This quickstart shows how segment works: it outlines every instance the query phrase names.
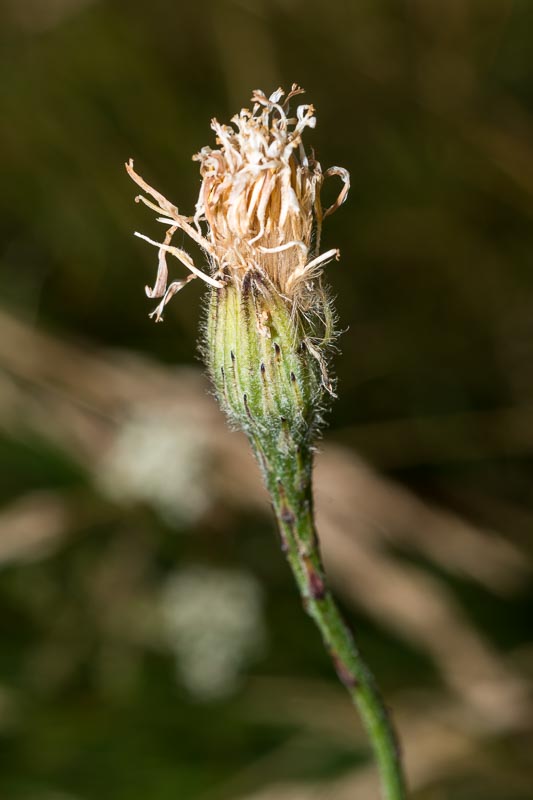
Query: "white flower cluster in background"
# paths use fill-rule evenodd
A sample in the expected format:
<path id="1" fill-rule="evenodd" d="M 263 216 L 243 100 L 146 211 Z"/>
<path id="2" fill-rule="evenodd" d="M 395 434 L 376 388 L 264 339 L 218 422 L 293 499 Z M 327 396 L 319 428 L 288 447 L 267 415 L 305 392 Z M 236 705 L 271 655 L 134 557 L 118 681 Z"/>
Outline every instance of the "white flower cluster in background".
<path id="1" fill-rule="evenodd" d="M 169 579 L 162 592 L 161 607 L 167 641 L 175 654 L 179 681 L 197 698 L 206 701 L 218 699 L 230 695 L 238 688 L 243 670 L 262 653 L 266 639 L 261 588 L 257 580 L 249 573 L 239 570 L 222 569 L 203 565 L 195 565 L 177 572 Z"/>
<path id="2" fill-rule="evenodd" d="M 107 452 L 97 472 L 97 478 L 100 488 L 111 498 L 120 502 L 144 501 L 150 503 L 170 525 L 184 527 L 195 523 L 206 511 L 210 504 L 208 469 L 209 451 L 206 436 L 201 426 L 191 424 L 181 413 L 168 410 L 155 413 L 152 408 L 134 415 L 123 423 L 111 447 Z"/>

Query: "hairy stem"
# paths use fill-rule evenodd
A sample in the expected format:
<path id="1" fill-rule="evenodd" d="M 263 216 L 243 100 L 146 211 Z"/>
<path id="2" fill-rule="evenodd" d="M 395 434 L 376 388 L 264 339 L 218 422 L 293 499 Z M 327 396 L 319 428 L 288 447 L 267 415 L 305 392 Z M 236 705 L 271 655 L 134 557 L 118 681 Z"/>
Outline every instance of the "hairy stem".
<path id="1" fill-rule="evenodd" d="M 373 748 L 379 771 L 383 800 L 406 800 L 406 789 L 397 740 L 390 717 L 379 692 L 373 676 L 364 661 L 326 583 L 313 516 L 311 481 L 312 459 L 310 450 L 291 446 L 282 449 L 265 447 L 265 442 L 254 438 L 252 445 L 262 469 L 279 527 L 281 543 L 297 583 L 306 611 L 316 623 L 340 679 L 348 691 L 354 704 L 357 708 Z"/>

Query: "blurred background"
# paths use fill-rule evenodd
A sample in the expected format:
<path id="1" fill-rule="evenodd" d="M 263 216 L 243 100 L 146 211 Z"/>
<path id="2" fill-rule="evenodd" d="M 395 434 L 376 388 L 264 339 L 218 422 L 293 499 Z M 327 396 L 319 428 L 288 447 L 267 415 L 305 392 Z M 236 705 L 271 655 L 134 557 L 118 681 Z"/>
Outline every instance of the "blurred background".
<path id="1" fill-rule="evenodd" d="M 338 163 L 353 174 L 349 201 L 324 227 L 324 249 L 340 246 L 342 261 L 327 266 L 343 329 L 336 365 L 339 392 L 317 457 L 316 504 L 325 558 L 335 592 L 395 714 L 415 800 L 524 800 L 533 797 L 532 620 L 533 336 L 533 5 L 525 0 L 328 0 L 194 0 L 3 0 L 1 18 L 0 418 L 0 796 L 6 800 L 374 800 L 377 780 L 360 725 L 302 608 L 280 550 L 266 499 L 241 435 L 229 433 L 208 392 L 196 351 L 203 287 L 198 280 L 171 302 L 162 325 L 152 323 L 143 287 L 154 282 L 157 253 L 131 234 L 162 235 L 150 211 L 133 203 L 136 190 L 122 166 L 130 156 L 148 181 L 189 214 L 197 197 L 200 176 L 190 156 L 212 141 L 211 116 L 225 121 L 249 101 L 251 91 L 301 83 L 318 112 L 318 127 L 309 137 L 324 168 Z"/>

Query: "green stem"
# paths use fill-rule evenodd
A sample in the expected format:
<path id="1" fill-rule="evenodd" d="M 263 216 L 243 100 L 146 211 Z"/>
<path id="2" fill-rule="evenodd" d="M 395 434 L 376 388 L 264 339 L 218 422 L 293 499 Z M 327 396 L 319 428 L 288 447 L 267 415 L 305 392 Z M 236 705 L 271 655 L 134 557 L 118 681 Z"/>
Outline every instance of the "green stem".
<path id="1" fill-rule="evenodd" d="M 295 578 L 307 612 L 318 626 L 339 677 L 347 689 L 361 717 L 374 751 L 379 770 L 384 800 L 406 800 L 406 788 L 397 741 L 391 720 L 372 675 L 364 661 L 326 583 L 313 516 L 311 481 L 312 459 L 311 453 L 291 445 L 282 452 L 277 448 L 265 448 L 264 443 L 254 437 L 252 445 L 261 466 L 272 501 L 280 532 L 282 546 Z"/>
<path id="2" fill-rule="evenodd" d="M 312 443 L 321 422 L 320 415 L 325 387 L 329 382 L 325 373 L 325 357 L 307 317 L 295 315 L 270 279 L 262 271 L 248 269 L 240 286 L 230 284 L 211 293 L 206 336 L 206 354 L 210 372 L 219 400 L 232 422 L 247 434 L 262 470 L 278 521 L 282 544 L 308 612 L 318 627 L 340 678 L 358 709 L 375 752 L 381 777 L 384 800 L 404 800 L 406 792 L 397 744 L 392 725 L 371 673 L 364 662 L 326 584 L 314 523 L 312 503 Z M 324 298 L 323 317 L 329 316 Z"/>

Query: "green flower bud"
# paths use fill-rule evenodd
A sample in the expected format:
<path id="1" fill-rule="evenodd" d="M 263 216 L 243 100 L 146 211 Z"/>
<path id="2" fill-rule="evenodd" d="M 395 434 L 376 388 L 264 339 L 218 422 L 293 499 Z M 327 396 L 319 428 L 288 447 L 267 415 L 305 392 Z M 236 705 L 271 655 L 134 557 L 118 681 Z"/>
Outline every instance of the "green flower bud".
<path id="1" fill-rule="evenodd" d="M 310 333 L 301 319 L 292 315 L 287 303 L 263 274 L 249 270 L 241 286 L 230 285 L 211 291 L 205 337 L 204 354 L 219 403 L 235 426 L 243 430 L 254 440 L 269 438 L 276 445 L 283 448 L 288 436 L 292 442 L 301 443 L 308 439 L 319 424 L 323 390 L 321 368 L 316 356 L 309 351 Z"/>

